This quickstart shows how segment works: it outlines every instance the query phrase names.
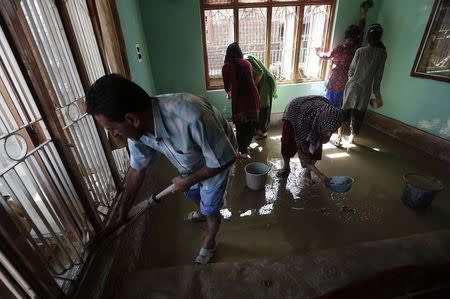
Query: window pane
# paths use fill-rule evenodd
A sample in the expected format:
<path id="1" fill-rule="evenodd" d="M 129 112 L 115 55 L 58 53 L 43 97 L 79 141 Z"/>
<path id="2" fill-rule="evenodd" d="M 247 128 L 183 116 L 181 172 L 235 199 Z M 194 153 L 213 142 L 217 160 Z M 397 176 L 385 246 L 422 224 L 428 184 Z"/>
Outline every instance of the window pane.
<path id="1" fill-rule="evenodd" d="M 271 31 L 270 71 L 276 76 L 277 80 L 294 80 L 294 58 L 296 46 L 296 36 L 299 12 L 299 8 L 293 7 L 274 7 L 272 13 Z"/>
<path id="2" fill-rule="evenodd" d="M 207 51 L 209 80 L 210 86 L 218 86 L 223 85 L 221 71 L 227 46 L 234 41 L 234 26 L 233 9 L 223 9 L 221 10 L 209 10 L 205 11 L 205 39 Z"/>
<path id="3" fill-rule="evenodd" d="M 432 74 L 437 76 L 450 77 L 450 5 L 450 1 L 442 1 L 440 5 L 437 9 L 437 13 L 424 48 L 424 51 L 418 69 L 419 72 Z"/>
<path id="4" fill-rule="evenodd" d="M 267 13 L 267 8 L 246 8 L 244 9 L 239 9 L 239 44 L 243 52 L 252 54 L 259 59 L 264 62 L 266 57 L 266 35 Z"/>
<path id="5" fill-rule="evenodd" d="M 204 3 L 207 4 L 226 4 L 231 3 L 231 0 L 204 0 Z"/>
<path id="6" fill-rule="evenodd" d="M 315 48 L 325 48 L 328 34 L 328 27 L 331 5 L 312 5 L 310 6 L 305 6 L 304 13 L 301 39 L 299 63 L 299 79 L 318 79 L 322 78 L 323 63 L 316 54 Z"/>

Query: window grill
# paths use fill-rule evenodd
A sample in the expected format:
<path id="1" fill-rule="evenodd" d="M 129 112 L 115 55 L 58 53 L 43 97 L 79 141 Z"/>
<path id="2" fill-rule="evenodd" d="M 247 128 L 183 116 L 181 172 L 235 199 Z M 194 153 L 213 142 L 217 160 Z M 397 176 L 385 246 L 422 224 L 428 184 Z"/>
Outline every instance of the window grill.
<path id="1" fill-rule="evenodd" d="M 92 232 L 92 228 L 86 217 L 85 212 L 60 157 L 48 132 L 47 128 L 28 87 L 2 29 L 0 27 L 0 198 L 1 208 L 7 211 L 9 216 L 19 229 L 30 246 L 48 267 L 49 271 L 55 276 L 66 278 L 76 276 L 78 272 L 72 272 L 73 268 L 85 261 L 86 255 L 85 248 Z M 61 279 L 57 279 L 58 283 L 62 283 Z"/>
<path id="2" fill-rule="evenodd" d="M 116 186 L 114 182 L 92 117 L 86 114 L 84 104 L 84 92 L 64 30 L 55 3 L 49 0 L 38 1 L 22 0 L 21 6 L 31 32 L 55 91 L 57 100 L 54 104 L 66 136 L 69 141 L 86 185 L 94 202 L 101 220 L 112 205 L 117 191 Z M 99 73 L 91 73 L 92 78 Z"/>
<path id="3" fill-rule="evenodd" d="M 70 21 L 74 32 L 78 48 L 82 57 L 84 66 L 85 66 L 89 81 L 89 85 L 93 84 L 97 79 L 105 75 L 101 57 L 90 18 L 88 8 L 85 0 L 67 0 L 65 3 Z M 129 157 L 128 152 L 124 149 L 113 150 L 113 156 L 117 169 L 128 168 L 124 171 L 120 169 L 119 173 L 122 179 L 123 179 L 128 169 L 129 163 Z"/>
<path id="4" fill-rule="evenodd" d="M 315 5 L 306 5 L 304 1 L 292 0 L 287 1 L 243 0 L 238 1 L 202 0 L 205 66 L 205 70 L 208 89 L 224 88 L 221 74 L 226 48 L 233 41 L 239 42 L 242 51 L 252 54 L 262 61 L 273 73 L 280 83 L 319 81 L 324 79 L 326 64 L 317 57 L 315 48 L 321 48 L 326 50 L 329 46 L 334 1 L 316 1 Z"/>

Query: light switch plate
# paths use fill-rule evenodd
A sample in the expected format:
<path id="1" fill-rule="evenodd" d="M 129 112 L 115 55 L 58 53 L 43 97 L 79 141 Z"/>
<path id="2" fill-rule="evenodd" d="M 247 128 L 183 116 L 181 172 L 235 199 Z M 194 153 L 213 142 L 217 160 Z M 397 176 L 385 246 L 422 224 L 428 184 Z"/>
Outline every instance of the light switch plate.
<path id="1" fill-rule="evenodd" d="M 137 58 L 138 62 L 141 62 L 142 61 L 142 57 L 141 48 L 140 44 L 137 43 L 135 46 Z"/>

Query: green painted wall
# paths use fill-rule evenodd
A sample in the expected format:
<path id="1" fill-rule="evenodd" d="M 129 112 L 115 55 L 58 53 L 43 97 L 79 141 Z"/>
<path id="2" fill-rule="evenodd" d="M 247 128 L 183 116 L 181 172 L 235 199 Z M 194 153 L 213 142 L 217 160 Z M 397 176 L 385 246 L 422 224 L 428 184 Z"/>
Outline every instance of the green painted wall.
<path id="1" fill-rule="evenodd" d="M 144 33 L 144 29 L 140 12 L 138 0 L 116 0 L 117 9 L 118 9 L 121 26 L 123 33 L 132 80 L 138 84 L 153 96 L 156 92 L 152 72 L 150 60 L 148 53 L 148 47 L 147 40 Z M 138 62 L 135 47 L 136 44 L 140 44 L 141 48 L 142 58 L 141 62 Z"/>
<path id="2" fill-rule="evenodd" d="M 230 105 L 223 90 L 215 91 L 206 91 L 204 71 L 200 8 L 198 0 L 186 0 L 156 1 L 140 0 L 144 28 L 147 40 L 151 46 L 150 55 L 156 90 L 157 93 L 168 93 L 182 91 L 186 91 L 205 96 L 216 106 L 226 114 L 230 116 Z M 286 104 L 294 97 L 312 94 L 322 94 L 324 90 L 324 82 L 315 83 L 280 85 L 279 90 L 279 97 L 274 103 L 273 112 L 282 112 Z M 353 23 L 357 23 L 359 14 L 359 6 L 362 0 L 338 0 L 335 20 L 336 32 L 335 43 L 341 41 L 346 27 Z M 369 20 L 375 20 L 377 12 L 376 6 L 368 15 Z"/>
<path id="3" fill-rule="evenodd" d="M 228 116 L 231 108 L 223 90 L 213 91 L 206 91 L 204 71 L 199 0 L 170 0 L 162 1 L 134 0 L 130 3 L 124 0 L 116 0 L 118 5 L 122 21 L 130 63 L 135 81 L 158 93 L 166 93 L 182 91 L 190 92 L 204 96 Z M 382 88 L 385 106 L 378 111 L 388 116 L 442 137 L 450 139 L 450 102 L 448 98 L 450 91 L 450 84 L 424 79 L 412 78 L 409 74 L 429 16 L 434 0 L 408 0 L 406 5 L 405 0 L 375 0 L 375 7 L 369 10 L 367 24 L 378 22 L 385 27 L 384 41 L 388 52 L 388 58 Z M 360 0 L 338 0 L 337 4 L 333 35 L 333 46 L 341 41 L 346 27 L 358 21 Z M 294 97 L 311 94 L 322 94 L 324 90 L 324 82 L 316 83 L 279 85 L 279 98 L 274 101 L 273 112 L 282 112 L 286 104 Z M 151 63 L 139 64 L 135 62 L 134 45 L 136 39 L 146 46 L 150 44 L 150 49 L 143 54 L 149 54 Z M 142 26 L 137 18 L 140 14 L 142 18 Z"/>
<path id="4" fill-rule="evenodd" d="M 337 6 L 336 13 L 334 21 L 334 27 L 332 43 L 334 47 L 339 44 L 344 38 L 345 29 L 352 24 L 358 25 L 359 23 L 360 4 L 364 1 L 362 0 L 337 0 Z M 377 22 L 377 18 L 379 10 L 381 5 L 380 1 L 375 0 L 374 5 L 368 12 L 366 19 L 366 30 L 369 25 Z"/>
<path id="5" fill-rule="evenodd" d="M 450 84 L 433 80 L 411 77 L 410 72 L 432 8 L 434 0 L 408 0 L 407 6 L 404 0 L 386 0 L 382 2 L 377 20 L 383 25 L 385 31 L 383 40 L 387 48 L 388 56 L 382 84 L 382 94 L 386 105 L 378 111 L 385 115 L 450 140 Z"/>
<path id="6" fill-rule="evenodd" d="M 143 23 L 146 36 L 148 43 L 151 47 L 150 51 L 150 55 L 156 90 L 158 94 L 185 91 L 204 96 L 206 96 L 206 89 L 204 75 L 203 53 L 201 23 L 199 1 L 197 0 L 161 0 L 157 1 L 141 0 L 140 5 L 143 18 Z"/>

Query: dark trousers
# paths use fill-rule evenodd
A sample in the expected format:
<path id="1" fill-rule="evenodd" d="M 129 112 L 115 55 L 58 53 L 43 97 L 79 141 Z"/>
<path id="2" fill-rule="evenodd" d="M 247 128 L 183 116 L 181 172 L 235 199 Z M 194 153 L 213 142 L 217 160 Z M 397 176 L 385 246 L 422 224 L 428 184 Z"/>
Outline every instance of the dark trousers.
<path id="1" fill-rule="evenodd" d="M 254 135 L 255 127 L 255 123 L 251 122 L 246 122 L 248 123 L 240 124 L 236 124 L 236 137 L 238 145 L 238 148 L 239 152 L 243 153 L 247 153 L 247 149 L 251 142 Z"/>
<path id="2" fill-rule="evenodd" d="M 355 135 L 359 134 L 363 121 L 365 115 L 365 111 L 361 111 L 356 109 L 349 109 L 345 110 L 343 115 L 344 121 L 348 127 L 349 124 L 351 133 Z"/>
<path id="3" fill-rule="evenodd" d="M 263 134 L 267 132 L 270 122 L 271 110 L 271 106 L 270 106 L 266 108 L 261 108 L 259 111 L 259 117 L 258 128 Z"/>

